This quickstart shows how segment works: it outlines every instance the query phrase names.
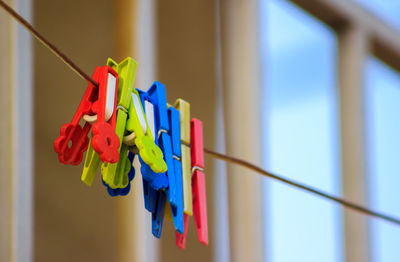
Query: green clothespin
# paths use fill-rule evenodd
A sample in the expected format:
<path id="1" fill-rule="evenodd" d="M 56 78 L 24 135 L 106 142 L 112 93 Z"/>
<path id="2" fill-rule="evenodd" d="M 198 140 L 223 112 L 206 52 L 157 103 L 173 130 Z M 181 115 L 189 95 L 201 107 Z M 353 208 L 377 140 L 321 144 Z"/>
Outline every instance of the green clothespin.
<path id="1" fill-rule="evenodd" d="M 159 173 L 163 173 L 167 171 L 167 166 L 163 158 L 163 154 L 160 148 L 155 144 L 155 140 L 152 134 L 146 118 L 144 112 L 139 95 L 138 91 L 133 89 L 132 96 L 132 100 L 131 105 L 129 109 L 129 117 L 126 128 L 128 132 L 132 132 L 136 135 L 134 137 L 130 135 L 124 138 L 124 142 L 131 145 L 133 140 L 137 148 L 142 159 L 154 172 Z"/>
<path id="2" fill-rule="evenodd" d="M 115 67 L 117 71 L 120 79 L 118 90 L 117 105 L 117 110 L 116 133 L 120 140 L 120 158 L 119 162 L 114 164 L 104 163 L 101 168 L 101 172 L 103 176 L 103 180 L 113 189 L 126 187 L 126 184 L 122 181 L 128 181 L 129 184 L 129 179 L 124 179 L 124 177 L 128 178 L 128 174 L 130 170 L 131 166 L 130 162 L 127 156 L 128 152 L 128 146 L 122 143 L 125 132 L 125 128 L 128 116 L 128 110 L 131 103 L 131 93 L 134 88 L 134 84 L 137 66 L 137 62 L 133 58 L 128 57 Z M 106 64 L 117 64 L 113 60 L 109 58 Z"/>
<path id="3" fill-rule="evenodd" d="M 117 71 L 119 75 L 119 82 L 117 104 L 117 113 L 116 134 L 119 136 L 121 144 L 120 149 L 120 159 L 118 163 L 113 164 L 107 163 L 103 163 L 101 170 L 103 176 L 103 180 L 112 188 L 125 188 L 129 182 L 128 174 L 131 168 L 131 164 L 128 158 L 128 146 L 136 145 L 143 160 L 156 172 L 165 172 L 167 168 L 163 158 L 162 152 L 154 142 L 137 92 L 134 88 L 134 83 L 137 65 L 136 61 L 128 57 L 117 66 Z M 110 58 L 107 64 L 115 63 Z"/>
<path id="4" fill-rule="evenodd" d="M 94 150 L 91 144 L 91 139 L 90 139 L 85 159 L 84 166 L 81 178 L 82 181 L 89 186 L 91 186 L 93 182 L 96 173 L 101 161 L 99 156 L 98 155 Z"/>

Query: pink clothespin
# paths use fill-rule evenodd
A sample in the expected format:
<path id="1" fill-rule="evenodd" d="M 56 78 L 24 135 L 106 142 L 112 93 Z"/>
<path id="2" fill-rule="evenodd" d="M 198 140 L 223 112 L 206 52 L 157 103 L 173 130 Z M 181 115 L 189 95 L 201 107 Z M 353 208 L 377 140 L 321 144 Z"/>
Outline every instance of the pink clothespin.
<path id="1" fill-rule="evenodd" d="M 203 129 L 202 122 L 194 117 L 191 121 L 191 156 L 192 174 L 193 216 L 199 241 L 201 243 L 208 246 L 208 234 L 207 211 L 206 197 L 205 178 L 205 174 L 203 173 L 204 165 L 203 133 Z M 184 249 L 186 245 L 186 241 L 188 229 L 189 218 L 188 214 L 184 214 L 184 233 L 180 234 L 176 231 L 176 244 L 179 248 Z"/>

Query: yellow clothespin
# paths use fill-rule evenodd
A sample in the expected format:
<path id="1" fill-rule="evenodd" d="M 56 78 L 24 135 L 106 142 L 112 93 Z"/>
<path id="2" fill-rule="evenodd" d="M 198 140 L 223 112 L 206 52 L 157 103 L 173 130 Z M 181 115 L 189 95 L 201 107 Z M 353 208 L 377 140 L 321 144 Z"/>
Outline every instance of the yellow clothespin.
<path id="1" fill-rule="evenodd" d="M 192 174 L 191 169 L 191 162 L 190 139 L 190 104 L 182 99 L 177 99 L 173 106 L 180 111 L 180 122 L 181 144 L 181 151 L 182 171 L 183 191 L 184 213 L 192 216 L 193 212 L 192 205 L 192 193 L 191 178 Z"/>

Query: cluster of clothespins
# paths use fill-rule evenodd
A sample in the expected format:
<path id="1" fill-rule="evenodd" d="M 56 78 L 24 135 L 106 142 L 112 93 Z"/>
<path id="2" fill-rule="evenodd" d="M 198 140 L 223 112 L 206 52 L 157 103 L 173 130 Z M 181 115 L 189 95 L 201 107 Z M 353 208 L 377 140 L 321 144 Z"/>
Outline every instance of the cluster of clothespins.
<path id="1" fill-rule="evenodd" d="M 135 89 L 134 84 L 137 65 L 136 61 L 128 57 L 119 64 L 108 58 L 107 66 L 97 67 L 92 77 L 98 84 L 97 86 L 90 83 L 71 122 L 63 125 L 60 131 L 60 136 L 54 141 L 54 149 L 58 154 L 60 163 L 75 165 L 81 164 L 83 153 L 87 150 L 81 181 L 91 186 L 101 162 L 101 176 L 102 182 L 111 196 L 126 195 L 130 192 L 130 183 L 136 174 L 132 162 L 137 154 L 141 165 L 145 208 L 152 214 L 152 232 L 155 237 L 161 238 L 164 216 L 172 218 L 176 233 L 176 245 L 181 248 L 185 248 L 188 229 L 189 217 L 193 215 L 199 241 L 204 244 L 208 245 L 208 234 L 204 164 L 202 121 L 194 118 L 190 120 L 190 104 L 179 98 L 174 105 L 167 105 L 165 88 L 163 84 L 155 82 L 147 92 Z M 89 140 L 89 131 L 92 130 L 92 135 Z"/>

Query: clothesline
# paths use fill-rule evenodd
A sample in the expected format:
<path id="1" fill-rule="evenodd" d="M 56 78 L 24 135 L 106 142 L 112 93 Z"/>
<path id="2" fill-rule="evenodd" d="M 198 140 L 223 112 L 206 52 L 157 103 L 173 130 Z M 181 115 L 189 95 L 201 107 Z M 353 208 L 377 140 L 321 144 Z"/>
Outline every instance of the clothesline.
<path id="1" fill-rule="evenodd" d="M 390 215 L 375 211 L 363 206 L 335 196 L 321 190 L 306 185 L 273 173 L 267 171 L 256 165 L 242 159 L 216 152 L 216 151 L 204 147 L 204 152 L 209 155 L 215 158 L 244 167 L 264 176 L 268 177 L 294 187 L 308 192 L 312 194 L 337 203 L 346 207 L 364 214 L 382 219 L 400 226 L 400 219 Z M 37 39 L 47 48 L 52 52 L 74 72 L 83 79 L 97 87 L 98 83 L 95 81 L 68 57 L 42 35 L 26 20 L 2 0 L 0 0 L 0 6 L 6 11 L 23 26 Z"/>

